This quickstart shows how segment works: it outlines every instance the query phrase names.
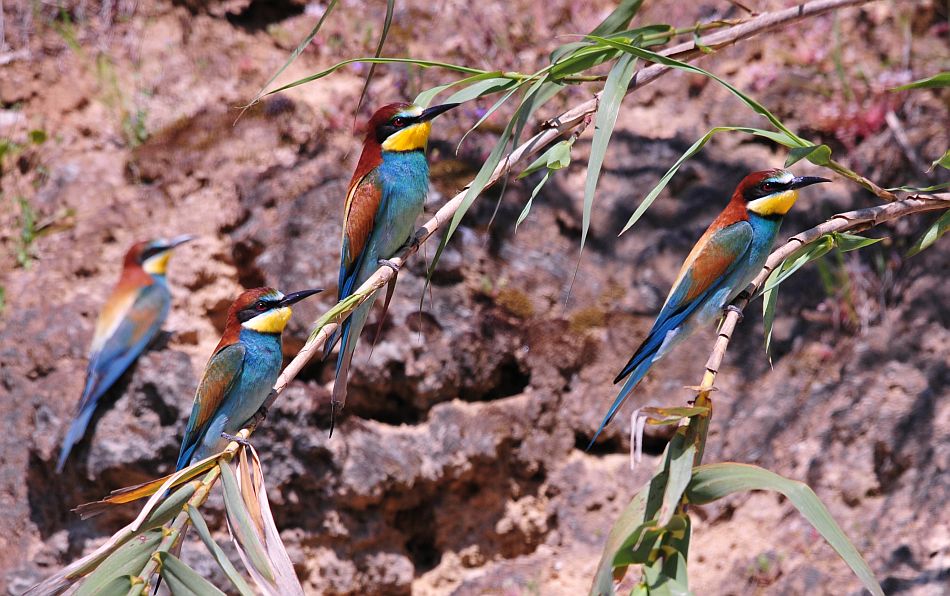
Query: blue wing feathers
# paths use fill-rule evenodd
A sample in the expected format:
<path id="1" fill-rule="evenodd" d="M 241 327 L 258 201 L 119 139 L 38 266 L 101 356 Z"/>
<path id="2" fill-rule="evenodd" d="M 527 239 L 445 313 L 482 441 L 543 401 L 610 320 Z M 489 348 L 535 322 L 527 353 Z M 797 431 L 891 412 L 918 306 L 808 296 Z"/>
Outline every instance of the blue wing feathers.
<path id="1" fill-rule="evenodd" d="M 728 285 L 735 283 L 733 274 L 739 266 L 747 261 L 753 235 L 752 227 L 748 222 L 740 221 L 719 230 L 711 236 L 703 247 L 703 251 L 690 263 L 690 269 L 680 278 L 660 312 L 647 337 L 614 380 L 614 384 L 626 380 L 588 446 L 589 449 L 654 363 L 670 332 L 688 333 L 691 318 Z M 696 282 L 695 274 L 703 256 L 713 255 L 706 250 L 714 251 L 728 249 L 735 257 L 706 289 L 692 299 L 687 299 Z M 686 336 L 676 336 L 681 339 Z"/>
<path id="2" fill-rule="evenodd" d="M 244 370 L 244 358 L 247 350 L 242 343 L 238 342 L 226 346 L 218 350 L 210 359 L 197 389 L 195 401 L 183 438 L 176 469 L 180 470 L 188 465 L 198 447 L 202 444 L 208 428 L 212 426 L 216 417 L 225 405 L 231 393 L 241 378 Z"/>
<path id="3" fill-rule="evenodd" d="M 364 266 L 370 253 L 376 253 L 375 244 L 372 233 L 360 253 L 353 261 L 349 267 L 346 266 L 346 261 L 349 254 L 349 241 L 344 237 L 339 280 L 338 300 L 342 300 L 350 296 L 369 275 L 370 271 L 364 271 Z M 352 313 L 330 337 L 324 347 L 324 359 L 328 356 L 342 337 L 343 342 L 340 348 L 335 371 L 339 373 L 344 361 L 343 355 L 346 350 L 353 318 Z M 388 204 L 388 193 L 384 190 L 374 225 L 374 233 L 381 228 L 379 220 L 386 211 Z M 369 305 L 365 303 L 358 308 L 369 308 Z"/>
<path id="4" fill-rule="evenodd" d="M 638 384 L 646 374 L 652 365 L 652 360 L 644 360 L 637 366 L 624 384 L 605 416 L 601 424 L 590 441 L 586 449 L 589 451 L 606 426 L 610 423 L 631 392 Z"/>
<path id="5" fill-rule="evenodd" d="M 660 314 L 648 336 L 637 350 L 632 358 L 614 380 L 616 385 L 642 363 L 651 358 L 659 350 L 669 331 L 674 330 L 701 305 L 705 302 L 706 298 L 717 290 L 720 284 L 716 284 L 694 300 L 678 309 L 671 308 L 672 304 L 667 305 Z"/>
<path id="6" fill-rule="evenodd" d="M 64 439 L 57 465 L 57 472 L 61 472 L 71 450 L 82 438 L 100 400 L 129 367 L 145 350 L 159 332 L 167 316 L 170 306 L 170 296 L 164 286 L 157 283 L 143 289 L 131 308 L 136 310 L 152 308 L 157 315 L 137 342 L 132 342 L 136 332 L 133 322 L 127 317 L 122 321 L 100 350 L 91 356 L 87 371 L 87 378 L 83 393 L 78 405 L 76 415 Z"/>

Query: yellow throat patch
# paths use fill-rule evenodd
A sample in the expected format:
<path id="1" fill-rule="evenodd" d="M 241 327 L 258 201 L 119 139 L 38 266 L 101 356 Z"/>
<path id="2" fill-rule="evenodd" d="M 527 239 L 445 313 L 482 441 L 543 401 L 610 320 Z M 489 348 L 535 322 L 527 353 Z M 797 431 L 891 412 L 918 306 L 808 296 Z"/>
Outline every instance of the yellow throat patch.
<path id="1" fill-rule="evenodd" d="M 268 311 L 242 323 L 242 327 L 255 331 L 263 333 L 281 333 L 286 326 L 291 316 L 292 312 L 291 307 L 282 307 Z"/>
<path id="2" fill-rule="evenodd" d="M 785 215 L 792 208 L 798 197 L 798 191 L 793 189 L 764 197 L 749 202 L 747 206 L 748 210 L 761 216 L 780 215 Z"/>
<path id="3" fill-rule="evenodd" d="M 431 122 L 426 121 L 417 123 L 391 135 L 382 143 L 382 149 L 388 151 L 411 151 L 425 148 L 431 129 Z"/>
<path id="4" fill-rule="evenodd" d="M 158 254 L 147 259 L 142 265 L 143 270 L 147 273 L 153 275 L 165 275 L 167 269 L 167 265 L 171 255 L 171 250 L 166 251 Z"/>

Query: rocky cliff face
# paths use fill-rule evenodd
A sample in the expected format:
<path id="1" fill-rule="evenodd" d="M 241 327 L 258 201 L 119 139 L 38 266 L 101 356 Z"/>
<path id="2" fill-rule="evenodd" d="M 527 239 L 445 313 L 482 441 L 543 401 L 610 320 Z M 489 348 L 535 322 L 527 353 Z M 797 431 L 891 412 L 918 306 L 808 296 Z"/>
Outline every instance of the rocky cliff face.
<path id="1" fill-rule="evenodd" d="M 219 335 L 228 303 L 241 287 L 335 288 L 342 200 L 359 143 L 349 132 L 361 74 L 351 71 L 268 99 L 235 122 L 234 106 L 247 101 L 314 21 L 301 4 L 247 1 L 68 6 L 69 22 L 44 8 L 33 15 L 6 5 L 9 43 L 30 53 L 3 65 L 1 132 L 15 139 L 42 128 L 49 137 L 3 174 L 4 195 L 28 198 L 49 232 L 28 245 L 29 267 L 14 266 L 22 219 L 15 210 L 2 214 L 6 303 L 0 321 L 0 411 L 5 421 L 0 472 L 0 586 L 13 595 L 95 546 L 136 514 L 133 507 L 83 522 L 68 509 L 115 489 L 170 471 L 200 372 Z M 492 224 L 498 191 L 481 198 L 444 253 L 430 290 L 424 290 L 426 259 L 416 257 L 400 275 L 396 298 L 378 336 L 370 323 L 354 363 L 347 406 L 333 439 L 327 437 L 332 364 L 311 363 L 280 399 L 253 440 L 263 460 L 275 516 L 305 588 L 325 594 L 576 594 L 586 590 L 610 524 L 651 472 L 666 437 L 650 432 L 644 464 L 628 469 L 629 419 L 621 415 L 589 454 L 583 450 L 614 394 L 610 381 L 649 327 L 685 254 L 746 171 L 780 165 L 785 156 L 748 139 L 720 138 L 686 166 L 636 229 L 615 239 L 634 206 L 691 141 L 713 124 L 757 123 L 716 86 L 674 74 L 627 100 L 611 147 L 577 281 L 566 299 L 577 257 L 586 139 L 579 141 L 575 164 L 551 181 L 516 234 L 511 228 L 533 184 L 510 184 Z M 879 230 L 888 241 L 805 270 L 782 286 L 771 368 L 759 336 L 757 302 L 740 328 L 720 377 L 707 459 L 755 463 L 811 484 L 892 593 L 941 594 L 950 579 L 950 538 L 944 504 L 950 497 L 950 367 L 950 287 L 946 244 L 906 261 L 901 255 L 929 218 L 913 218 Z M 870 50 L 898 55 L 905 43 L 897 23 L 910 22 L 915 76 L 948 53 L 937 10 L 875 5 L 841 20 L 845 65 L 863 64 L 876 79 L 852 104 L 839 98 L 830 53 L 787 32 L 719 54 L 705 65 L 754 93 L 800 130 L 833 144 L 854 166 L 886 185 L 913 181 L 914 159 L 938 155 L 947 147 L 947 104 L 934 92 L 896 99 L 877 90 L 904 73 Z M 858 582 L 792 507 L 776 495 L 752 493 L 696 510 L 690 573 L 696 593 L 857 593 Z M 169 274 L 175 301 L 165 337 L 122 379 L 62 477 L 50 471 L 80 391 L 93 324 L 127 246 L 139 238 L 186 232 L 202 236 L 173 256 Z M 550 48 L 549 31 L 588 31 L 600 16 L 597 6 L 542 12 L 528 5 L 513 19 L 503 6 L 410 5 L 399 10 L 389 51 L 530 70 Z M 484 133 L 454 157 L 454 143 L 479 114 L 467 108 L 435 127 L 430 213 L 469 179 L 492 136 Z M 712 331 L 681 347 L 648 377 L 635 397 L 640 404 L 682 405 L 701 376 Z M 372 49 L 350 11 L 375 10 L 359 4 L 342 10 L 287 78 Z M 788 235 L 871 199 L 840 181 L 804 196 L 785 226 Z M 284 343 L 288 359 L 302 346 L 310 322 L 333 301 L 333 290 L 298 307 Z M 401 69 L 389 69 L 370 87 L 371 104 L 414 95 L 416 82 Z M 412 32 L 434 20 L 480 24 L 485 35 L 452 34 L 438 44 Z M 642 21 L 694 22 L 700 8 L 648 8 Z M 902 150 L 888 127 L 874 119 L 877 110 L 896 111 L 915 154 Z M 184 556 L 220 585 L 226 585 L 198 544 L 188 544 Z M 224 537 L 222 504 L 210 501 L 208 519 Z M 832 101 L 802 84 L 820 73 Z M 831 18 L 811 23 L 813 35 L 831 34 Z"/>

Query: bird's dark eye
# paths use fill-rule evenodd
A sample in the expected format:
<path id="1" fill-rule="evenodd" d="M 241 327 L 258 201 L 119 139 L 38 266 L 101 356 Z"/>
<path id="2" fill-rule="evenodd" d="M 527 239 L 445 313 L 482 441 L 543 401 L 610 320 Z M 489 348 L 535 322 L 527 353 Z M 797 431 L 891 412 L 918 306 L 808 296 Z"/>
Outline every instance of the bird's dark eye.
<path id="1" fill-rule="evenodd" d="M 778 185 L 774 182 L 771 181 L 767 181 L 762 184 L 762 189 L 768 191 L 769 191 L 777 189 Z"/>
<path id="2" fill-rule="evenodd" d="M 262 312 L 266 310 L 267 310 L 267 306 L 265 302 L 261 301 L 257 301 L 254 307 L 256 311 Z"/>
<path id="3" fill-rule="evenodd" d="M 399 117 L 395 117 L 392 121 L 392 125 L 398 128 L 405 126 L 406 122 L 405 118 Z"/>

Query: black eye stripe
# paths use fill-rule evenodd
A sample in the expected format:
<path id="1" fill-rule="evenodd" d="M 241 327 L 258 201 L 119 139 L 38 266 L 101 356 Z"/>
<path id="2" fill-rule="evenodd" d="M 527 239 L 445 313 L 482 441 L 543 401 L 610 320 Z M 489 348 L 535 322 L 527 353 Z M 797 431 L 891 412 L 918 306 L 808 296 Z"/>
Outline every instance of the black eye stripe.
<path id="1" fill-rule="evenodd" d="M 276 305 L 277 299 L 261 299 L 237 312 L 238 320 L 243 323 L 273 308 Z"/>
<path id="2" fill-rule="evenodd" d="M 415 119 L 414 117 L 402 116 L 396 116 L 391 119 L 377 126 L 376 131 L 376 136 L 377 142 L 382 143 L 390 136 L 396 132 L 403 129 L 414 123 Z"/>
<path id="3" fill-rule="evenodd" d="M 771 195 L 782 190 L 786 189 L 789 184 L 774 180 L 770 180 L 764 181 L 746 189 L 743 194 L 746 201 L 751 201 Z"/>
<path id="4" fill-rule="evenodd" d="M 143 263 L 152 257 L 162 253 L 167 249 L 160 247 L 149 247 L 143 250 L 139 258 L 139 262 Z"/>

